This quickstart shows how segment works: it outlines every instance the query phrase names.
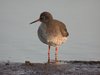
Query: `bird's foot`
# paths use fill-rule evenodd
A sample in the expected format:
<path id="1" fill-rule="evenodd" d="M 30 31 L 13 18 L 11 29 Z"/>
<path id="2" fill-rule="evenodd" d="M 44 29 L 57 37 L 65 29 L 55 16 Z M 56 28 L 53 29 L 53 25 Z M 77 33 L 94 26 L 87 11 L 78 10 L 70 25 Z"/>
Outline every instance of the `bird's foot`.
<path id="1" fill-rule="evenodd" d="M 50 64 L 50 60 L 49 58 L 47 63 Z"/>
<path id="2" fill-rule="evenodd" d="M 55 59 L 55 64 L 59 64 L 59 63 L 58 59 Z"/>

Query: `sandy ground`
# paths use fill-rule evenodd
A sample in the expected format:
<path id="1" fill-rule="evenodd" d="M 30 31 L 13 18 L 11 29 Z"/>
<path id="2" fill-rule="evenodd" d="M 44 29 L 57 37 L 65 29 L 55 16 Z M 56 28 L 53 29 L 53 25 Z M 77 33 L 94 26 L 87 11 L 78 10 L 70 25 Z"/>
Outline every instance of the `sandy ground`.
<path id="1" fill-rule="evenodd" d="M 100 75 L 100 61 L 63 61 L 63 62 L 62 64 L 60 60 L 58 64 L 50 63 L 52 64 L 42 63 L 31 63 L 28 61 L 24 62 L 26 63 L 18 63 L 4 62 L 0 62 L 0 75 Z"/>

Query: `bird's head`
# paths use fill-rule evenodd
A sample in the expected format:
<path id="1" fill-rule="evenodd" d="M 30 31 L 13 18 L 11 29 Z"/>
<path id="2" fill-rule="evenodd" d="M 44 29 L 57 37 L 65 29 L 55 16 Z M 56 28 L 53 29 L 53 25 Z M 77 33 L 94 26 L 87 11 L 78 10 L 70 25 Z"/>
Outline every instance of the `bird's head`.
<path id="1" fill-rule="evenodd" d="M 39 21 L 45 23 L 47 23 L 53 19 L 52 15 L 48 12 L 43 12 L 42 14 L 41 12 L 39 19 L 36 20 L 30 23 L 31 24 L 32 24 Z"/>

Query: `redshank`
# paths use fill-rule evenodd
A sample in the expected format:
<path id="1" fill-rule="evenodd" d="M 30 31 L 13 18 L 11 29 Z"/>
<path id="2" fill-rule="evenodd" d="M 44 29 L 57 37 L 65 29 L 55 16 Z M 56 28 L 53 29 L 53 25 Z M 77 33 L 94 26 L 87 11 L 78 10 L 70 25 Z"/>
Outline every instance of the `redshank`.
<path id="1" fill-rule="evenodd" d="M 59 21 L 55 19 L 53 19 L 53 16 L 48 12 L 42 12 L 40 15 L 39 19 L 36 20 L 30 23 L 31 24 L 32 24 L 39 21 L 41 22 L 41 24 L 38 29 L 38 36 L 41 42 L 42 42 L 48 45 L 48 63 L 50 63 L 50 48 L 51 46 L 55 47 L 55 62 L 58 62 L 58 48 L 62 43 L 66 41 L 69 35 L 69 33 L 67 31 L 65 24 L 60 21 Z"/>

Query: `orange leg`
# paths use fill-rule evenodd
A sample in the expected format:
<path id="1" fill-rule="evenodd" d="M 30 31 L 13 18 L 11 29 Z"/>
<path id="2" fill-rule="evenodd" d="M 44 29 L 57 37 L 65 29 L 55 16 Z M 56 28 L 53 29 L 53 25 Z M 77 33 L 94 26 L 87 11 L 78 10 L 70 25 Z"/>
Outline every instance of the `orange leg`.
<path id="1" fill-rule="evenodd" d="M 50 63 L 50 46 L 48 46 L 48 63 Z"/>
<path id="2" fill-rule="evenodd" d="M 58 62 L 58 47 L 56 47 L 55 50 L 55 62 Z"/>

